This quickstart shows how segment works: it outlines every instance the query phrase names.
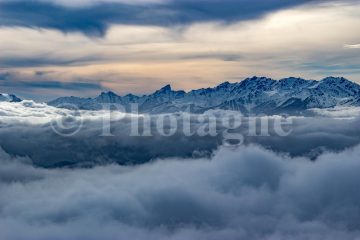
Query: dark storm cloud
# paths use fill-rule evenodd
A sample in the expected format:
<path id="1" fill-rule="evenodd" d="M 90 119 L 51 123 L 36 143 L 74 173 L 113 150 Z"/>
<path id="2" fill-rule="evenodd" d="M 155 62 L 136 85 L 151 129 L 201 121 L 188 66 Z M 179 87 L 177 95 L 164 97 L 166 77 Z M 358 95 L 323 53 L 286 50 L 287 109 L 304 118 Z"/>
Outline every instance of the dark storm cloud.
<path id="1" fill-rule="evenodd" d="M 0 2 L 0 26 L 14 27 L 17 26 L 33 28 L 46 28 L 59 30 L 63 32 L 81 32 L 90 36 L 103 36 L 110 25 L 115 24 L 158 25 L 163 26 L 184 25 L 197 22 L 210 21 L 220 21 L 231 22 L 258 18 L 270 12 L 282 9 L 316 1 L 308 0 L 269 0 L 263 1 L 243 0 L 239 1 L 231 0 L 220 1 L 212 0 L 204 0 L 200 1 L 171 1 L 161 4 L 152 4 L 132 5 L 121 3 L 106 3 L 74 8 L 57 5 L 46 2 L 30 1 L 10 1 Z"/>

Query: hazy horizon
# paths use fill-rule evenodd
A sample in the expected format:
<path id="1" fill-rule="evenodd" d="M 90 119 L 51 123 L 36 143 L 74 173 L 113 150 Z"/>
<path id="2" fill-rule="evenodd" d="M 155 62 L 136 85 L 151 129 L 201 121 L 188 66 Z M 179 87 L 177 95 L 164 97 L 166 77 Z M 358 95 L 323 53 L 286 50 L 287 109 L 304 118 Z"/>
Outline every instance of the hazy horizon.
<path id="1" fill-rule="evenodd" d="M 184 91 L 185 93 L 189 93 L 190 91 L 195 90 L 211 88 L 215 88 L 220 85 L 227 82 L 232 83 L 239 83 L 247 79 L 250 79 L 255 77 L 258 78 L 267 78 L 269 77 L 263 76 L 251 76 L 253 77 L 248 77 L 240 80 L 238 81 L 225 81 L 218 83 L 215 85 L 199 88 L 184 90 L 186 89 L 175 89 L 171 83 L 165 83 L 165 85 L 161 86 L 157 89 L 148 91 L 149 92 L 140 93 L 126 92 L 126 90 L 122 91 L 123 93 L 124 94 L 119 93 L 116 91 L 112 89 L 99 89 L 98 92 L 95 92 L 89 95 L 84 94 L 80 92 L 76 95 L 61 95 L 56 97 L 46 96 L 41 96 L 43 95 L 37 96 L 24 97 L 21 95 L 16 95 L 15 93 L 11 92 L 6 92 L 6 94 L 13 94 L 25 100 L 28 100 L 41 101 L 45 102 L 53 100 L 57 98 L 73 96 L 75 97 L 86 98 L 92 98 L 98 96 L 102 93 L 105 93 L 112 92 L 119 96 L 125 96 L 131 94 L 135 95 L 140 97 L 145 96 L 152 94 L 161 89 L 165 87 L 170 86 L 171 90 L 174 91 Z M 341 76 L 329 76 L 319 79 L 307 79 L 300 77 L 296 77 L 290 76 L 292 77 L 286 77 L 278 79 L 270 78 L 269 79 L 273 80 L 278 81 L 288 78 L 298 78 L 303 79 L 307 81 L 321 81 L 325 79 L 330 77 L 330 78 L 334 77 L 335 78 L 344 78 Z M 360 83 L 359 83 L 350 79 L 346 79 L 349 81 L 357 84 L 360 85 Z"/>

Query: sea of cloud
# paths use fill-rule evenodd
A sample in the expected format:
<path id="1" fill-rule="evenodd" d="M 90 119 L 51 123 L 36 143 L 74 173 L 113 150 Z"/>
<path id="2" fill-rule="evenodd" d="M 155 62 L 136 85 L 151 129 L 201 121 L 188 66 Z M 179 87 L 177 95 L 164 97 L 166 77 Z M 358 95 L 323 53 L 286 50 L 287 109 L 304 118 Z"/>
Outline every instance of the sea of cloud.
<path id="1" fill-rule="evenodd" d="M 49 168 L 67 166 L 87 166 L 114 163 L 118 163 L 124 165 L 139 164 L 159 158 L 179 157 L 188 158 L 209 157 L 220 146 L 224 144 L 224 126 L 217 124 L 215 134 L 195 134 L 199 129 L 203 132 L 208 132 L 209 116 L 214 117 L 216 122 L 220 122 L 233 113 L 225 111 L 210 111 L 202 115 L 170 114 L 175 120 L 179 120 L 175 127 L 168 118 L 164 118 L 162 133 L 173 133 L 169 136 L 165 136 L 158 131 L 157 120 L 151 119 L 151 136 L 147 136 L 141 129 L 145 122 L 141 120 L 141 115 L 125 114 L 114 111 L 110 117 L 107 111 L 76 111 L 51 107 L 44 104 L 27 101 L 19 103 L 0 103 L 0 147 L 10 155 L 25 157 L 29 157 L 35 166 L 45 167 Z M 313 110 L 313 116 L 305 117 L 288 117 L 285 126 L 290 134 L 279 135 L 272 126 L 275 121 L 281 120 L 281 116 L 267 116 L 261 118 L 270 126 L 260 124 L 262 119 L 257 119 L 256 134 L 252 133 L 251 118 L 241 118 L 241 126 L 232 132 L 242 135 L 244 145 L 256 144 L 278 153 L 288 154 L 293 157 L 300 156 L 308 157 L 314 160 L 325 151 L 337 152 L 360 144 L 360 114 L 358 109 L 320 110 Z M 63 120 L 69 118 L 75 127 L 59 129 L 55 128 L 58 120 Z M 185 134 L 182 121 L 185 115 L 188 119 L 188 125 L 192 135 Z M 138 121 L 140 136 L 132 136 L 134 119 Z M 265 127 L 269 134 L 260 134 Z M 104 122 L 104 118 L 110 121 Z M 66 133 L 76 133 L 71 135 Z"/>
<path id="2" fill-rule="evenodd" d="M 253 146 L 246 146 L 235 149 L 220 147 L 211 158 L 191 159 L 177 158 L 163 159 L 137 166 L 126 166 L 112 165 L 89 168 L 65 169 L 51 169 L 35 168 L 27 158 L 13 158 L 1 150 L 0 154 L 0 239 L 90 239 L 220 239 L 360 239 L 360 194 L 359 190 L 360 174 L 360 148 L 356 147 L 339 153 L 322 154 L 315 162 L 305 158 L 292 158 Z"/>
<path id="3" fill-rule="evenodd" d="M 343 239 L 359 240 L 360 232 L 360 147 L 358 109 L 314 110 L 317 114 L 310 117 L 293 117 L 292 132 L 287 136 L 245 136 L 244 144 L 237 147 L 223 147 L 221 137 L 184 136 L 179 132 L 168 138 L 155 134 L 151 137 L 128 137 L 129 119 L 139 116 L 116 113 L 113 117 L 112 136 L 101 137 L 104 112 L 81 112 L 83 127 L 75 136 L 60 136 L 51 128 L 53 120 L 71 113 L 76 121 L 80 121 L 72 110 L 60 109 L 29 101 L 19 103 L 0 103 L 0 239 L 14 240 L 69 239 L 105 240 L 126 239 L 269 239 Z M 231 113 L 220 111 L 206 113 L 223 117 Z M 193 119 L 191 125 L 199 125 Z M 280 116 L 267 117 L 273 119 Z"/>

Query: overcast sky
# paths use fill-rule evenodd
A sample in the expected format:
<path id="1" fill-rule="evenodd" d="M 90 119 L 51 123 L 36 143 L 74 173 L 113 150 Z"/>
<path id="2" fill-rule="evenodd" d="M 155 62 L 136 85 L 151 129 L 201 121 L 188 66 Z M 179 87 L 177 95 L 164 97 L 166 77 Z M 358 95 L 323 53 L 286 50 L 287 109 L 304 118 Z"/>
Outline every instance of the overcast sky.
<path id="1" fill-rule="evenodd" d="M 263 0 L 221 0 L 180 1 L 170 0 L 36 0 L 32 1 L 16 0 L 0 0 L 0 92 L 10 92 L 26 98 L 32 98 L 45 100 L 65 95 L 88 96 L 95 96 L 101 91 L 110 89 L 120 94 L 130 93 L 145 94 L 153 91 L 169 83 L 176 89 L 189 89 L 213 86 L 225 81 L 239 81 L 248 76 L 267 76 L 277 79 L 290 76 L 301 77 L 309 79 L 321 79 L 327 76 L 344 76 L 350 80 L 360 82 L 360 7 L 359 1 Z"/>

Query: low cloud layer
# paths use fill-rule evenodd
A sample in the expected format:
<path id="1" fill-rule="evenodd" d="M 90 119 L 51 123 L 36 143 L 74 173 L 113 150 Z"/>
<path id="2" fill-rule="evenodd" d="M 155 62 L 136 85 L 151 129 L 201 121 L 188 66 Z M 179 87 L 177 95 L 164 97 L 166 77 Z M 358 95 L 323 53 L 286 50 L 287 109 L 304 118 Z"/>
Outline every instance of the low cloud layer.
<path id="1" fill-rule="evenodd" d="M 177 121 L 176 127 L 168 121 L 164 121 L 164 126 L 160 128 L 166 132 L 173 131 L 172 136 L 163 136 L 157 129 L 157 115 L 151 117 L 151 136 L 144 136 L 141 129 L 144 124 L 140 116 L 114 113 L 111 119 L 111 127 L 109 128 L 102 123 L 107 120 L 109 113 L 101 111 L 83 111 L 79 112 L 56 108 L 30 101 L 24 101 L 20 103 L 0 103 L 0 147 L 9 154 L 30 158 L 34 165 L 48 168 L 70 166 L 91 166 L 101 164 L 117 163 L 124 165 L 140 164 L 159 158 L 177 157 L 186 158 L 197 158 L 211 155 L 217 148 L 223 144 L 225 127 L 219 124 L 216 128 L 216 134 L 201 136 L 197 134 L 188 135 L 184 134 L 183 120 L 186 115 L 178 114 L 171 114 L 170 116 Z M 291 134 L 284 136 L 279 136 L 272 125 L 279 116 L 265 117 L 266 121 L 269 125 L 269 136 L 259 136 L 260 130 L 267 127 L 258 120 L 255 128 L 249 124 L 254 118 L 242 118 L 242 124 L 234 132 L 244 136 L 244 145 L 256 144 L 276 152 L 287 154 L 291 156 L 305 156 L 314 160 L 322 153 L 328 151 L 337 152 L 360 144 L 359 126 L 360 124 L 359 111 L 356 107 L 352 109 L 340 109 L 331 111 L 313 110 L 316 115 L 307 117 L 292 117 L 288 119 L 290 124 L 285 124 L 285 130 L 291 130 Z M 205 133 L 209 123 L 208 116 L 215 116 L 219 123 L 230 112 L 222 111 L 211 111 L 201 115 L 189 115 L 189 126 L 192 133 L 204 127 Z M 63 132 L 59 135 L 53 128 L 55 122 L 64 116 L 68 116 L 74 124 L 72 128 Z M 139 126 L 139 132 L 141 136 L 132 136 L 131 129 L 134 122 Z M 76 134 L 69 136 L 64 136 L 75 131 L 82 121 L 82 126 Z M 250 130 L 257 130 L 256 134 L 251 134 Z M 139 124 L 136 123 L 135 119 L 139 119 Z M 104 131 L 109 136 L 104 136 Z"/>
<path id="2" fill-rule="evenodd" d="M 292 133 L 288 136 L 245 137 L 245 144 L 237 148 L 221 146 L 223 137 L 187 137 L 178 132 L 169 138 L 155 134 L 151 137 L 128 137 L 129 119 L 140 116 L 114 113 L 111 132 L 115 136 L 101 137 L 103 116 L 106 112 L 81 111 L 84 122 L 83 128 L 72 137 L 58 136 L 51 127 L 51 122 L 67 114 L 79 122 L 78 113 L 71 110 L 59 109 L 30 101 L 18 103 L 0 102 L 0 239 L 18 240 L 25 239 L 35 240 L 42 239 L 70 240 L 81 239 L 95 240 L 134 239 L 140 240 L 183 239 L 223 239 L 227 240 L 250 239 L 292 239 L 301 240 L 330 239 L 358 240 L 360 233 L 360 195 L 358 190 L 360 163 L 359 110 L 354 108 L 326 110 L 314 110 L 315 115 L 307 117 L 293 117 Z M 201 116 L 217 115 L 221 119 L 232 112 L 222 111 L 211 111 Z M 200 123 L 191 115 L 191 127 L 199 127 Z M 238 129 L 238 133 L 246 132 L 246 125 Z M 280 116 L 271 116 L 272 121 Z"/>
<path id="3" fill-rule="evenodd" d="M 1 151 L 0 156 L 1 169 L 0 186 L 0 239 L 23 239 L 106 239 L 230 239 L 358 239 L 360 232 L 360 195 L 358 189 L 360 165 L 358 158 L 360 151 L 359 147 L 336 154 L 323 154 L 314 163 L 304 158 L 292 158 L 284 157 L 254 146 L 249 146 L 232 150 L 228 148 L 221 148 L 209 159 L 164 159 L 137 167 L 123 167 L 116 165 L 86 169 L 49 170 L 39 169 L 27 164 L 27 158 L 16 159 Z"/>

